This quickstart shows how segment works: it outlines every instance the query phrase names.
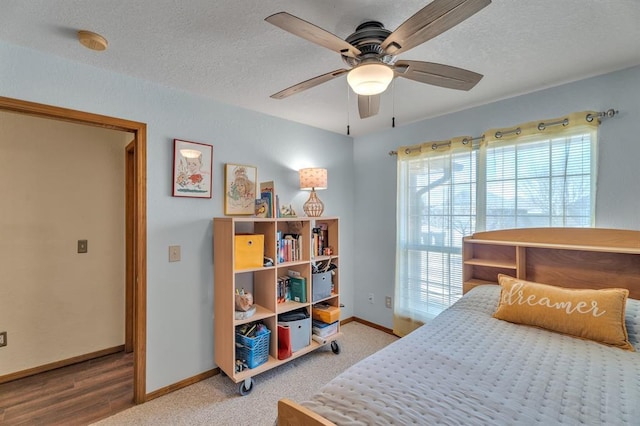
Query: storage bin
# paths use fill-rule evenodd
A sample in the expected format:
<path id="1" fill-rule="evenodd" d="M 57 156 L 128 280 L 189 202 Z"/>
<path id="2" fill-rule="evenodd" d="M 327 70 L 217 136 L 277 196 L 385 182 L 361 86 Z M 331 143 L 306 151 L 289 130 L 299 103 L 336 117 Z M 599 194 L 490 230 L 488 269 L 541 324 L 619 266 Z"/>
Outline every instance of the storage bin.
<path id="1" fill-rule="evenodd" d="M 332 271 L 317 273 L 312 274 L 312 301 L 315 302 L 319 300 L 327 298 L 331 296 L 332 278 Z"/>
<path id="2" fill-rule="evenodd" d="M 236 332 L 236 359 L 245 361 L 249 368 L 254 368 L 268 361 L 269 353 L 270 337 L 271 331 L 267 329 L 267 332 L 253 338 L 244 336 Z"/>
<path id="3" fill-rule="evenodd" d="M 289 358 L 292 354 L 291 343 L 291 335 L 289 326 L 277 325 L 278 339 L 278 359 L 281 360 Z"/>
<path id="4" fill-rule="evenodd" d="M 330 324 L 335 322 L 340 319 L 340 308 L 336 306 L 329 306 L 320 304 L 313 306 L 312 311 L 312 318 Z"/>
<path id="5" fill-rule="evenodd" d="M 322 337 L 328 337 L 338 332 L 338 323 L 337 321 L 331 324 L 316 320 L 313 320 L 312 324 L 313 324 L 312 330 L 314 335 Z"/>
<path id="6" fill-rule="evenodd" d="M 290 332 L 291 348 L 292 352 L 295 352 L 307 346 L 311 343 L 311 319 L 306 311 L 291 311 L 293 312 L 279 315 L 278 321 L 278 325 L 284 326 L 289 328 Z"/>
<path id="7" fill-rule="evenodd" d="M 236 270 L 256 268 L 263 266 L 264 258 L 264 235 L 258 234 L 240 234 L 235 235 L 234 248 L 234 266 Z"/>

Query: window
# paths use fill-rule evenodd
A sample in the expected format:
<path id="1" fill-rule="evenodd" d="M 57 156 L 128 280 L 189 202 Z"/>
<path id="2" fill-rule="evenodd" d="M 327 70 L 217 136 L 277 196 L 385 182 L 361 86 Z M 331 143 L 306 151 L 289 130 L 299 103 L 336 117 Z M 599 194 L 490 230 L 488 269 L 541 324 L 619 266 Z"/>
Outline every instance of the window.
<path id="1" fill-rule="evenodd" d="M 434 317 L 462 295 L 461 257 L 462 237 L 474 231 L 475 216 L 476 156 L 470 146 L 457 150 L 447 146 L 429 156 L 412 159 L 399 163 L 398 176 L 398 194 L 403 194 L 403 209 L 398 209 L 398 242 L 402 255 L 398 257 L 400 279 L 405 285 L 395 293 L 397 310 L 402 315 L 416 315 L 424 320 Z"/>
<path id="2" fill-rule="evenodd" d="M 593 156 L 595 145 L 595 138 L 591 133 L 583 131 L 575 134 L 545 138 L 541 135 L 516 142 L 508 142 L 496 141 L 488 143 L 486 149 L 486 191 L 484 215 L 487 223 L 483 228 L 487 230 L 514 228 L 545 227 L 584 227 L 592 225 L 593 198 L 595 178 Z"/>
<path id="3" fill-rule="evenodd" d="M 595 198 L 595 163 L 597 123 L 567 127 L 562 125 L 540 131 L 538 123 L 530 123 L 503 137 L 494 137 L 501 132 L 487 131 L 492 135 L 479 144 L 461 143 L 472 138 L 460 138 L 444 143 L 429 143 L 400 152 L 398 160 L 397 219 L 398 224 L 394 331 L 402 336 L 415 327 L 401 323 L 423 323 L 436 316 L 462 296 L 462 238 L 476 231 L 528 227 L 592 227 Z"/>

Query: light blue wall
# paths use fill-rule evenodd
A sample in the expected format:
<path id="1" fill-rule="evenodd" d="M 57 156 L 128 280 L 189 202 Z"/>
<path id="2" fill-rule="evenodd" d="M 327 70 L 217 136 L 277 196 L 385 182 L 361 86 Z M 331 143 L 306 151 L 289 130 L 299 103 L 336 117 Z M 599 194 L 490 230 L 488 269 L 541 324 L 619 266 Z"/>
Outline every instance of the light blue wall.
<path id="1" fill-rule="evenodd" d="M 395 236 L 396 158 L 388 156 L 388 152 L 402 146 L 466 135 L 480 136 L 485 130 L 496 127 L 508 127 L 533 120 L 553 118 L 577 111 L 589 110 L 602 111 L 613 107 L 621 113 L 603 122 L 599 129 L 599 149 L 596 209 L 596 227 L 640 229 L 640 66 L 588 79 L 419 122 L 354 139 L 354 152 L 356 181 L 355 204 L 356 223 L 355 262 L 358 270 L 355 292 L 355 316 L 392 328 L 392 311 L 384 307 L 384 296 L 393 295 L 395 250 Z M 372 306 L 367 301 L 368 293 L 375 293 L 375 302 Z M 395 119 L 401 123 L 402 116 Z"/>
<path id="2" fill-rule="evenodd" d="M 604 122 L 600 129 L 600 142 L 597 208 L 597 227 L 640 229 L 640 142 L 640 67 L 601 76 L 357 138 L 353 143 L 351 138 L 222 104 L 193 95 L 0 42 L 0 95 L 148 123 L 148 292 L 147 393 L 213 368 L 212 232 L 211 217 L 223 215 L 222 188 L 223 176 L 222 165 L 227 162 L 257 165 L 260 180 L 275 180 L 282 202 L 291 201 L 298 210 L 308 195 L 297 190 L 297 169 L 304 166 L 321 166 L 329 169 L 329 189 L 318 194 L 327 207 L 326 215 L 341 216 L 341 291 L 344 303 L 343 318 L 353 315 L 391 328 L 391 310 L 384 308 L 384 296 L 393 294 L 395 251 L 395 158 L 387 154 L 399 146 L 469 134 L 475 136 L 492 127 L 506 127 L 531 120 L 557 117 L 572 111 L 618 109 L 621 115 Z M 214 145 L 214 196 L 212 200 L 171 198 L 172 138 L 180 138 Z M 168 264 L 168 245 L 182 245 L 182 262 Z M 372 306 L 366 299 L 368 293 L 375 293 L 375 302 Z"/>
<path id="3" fill-rule="evenodd" d="M 319 193 L 326 206 L 325 215 L 341 217 L 341 292 L 345 305 L 343 317 L 352 317 L 354 284 L 353 143 L 351 138 L 219 103 L 197 96 L 12 45 L 0 43 L 0 96 L 58 106 L 147 123 L 148 135 L 147 205 L 148 243 L 147 393 L 213 368 L 213 298 L 212 217 L 223 215 L 223 164 L 228 162 L 258 166 L 259 181 L 274 180 L 282 203 L 292 203 L 299 213 L 309 193 L 298 190 L 297 169 L 306 166 L 319 166 L 328 168 L 329 188 Z M 213 145 L 213 199 L 171 198 L 173 138 Z M 168 263 L 168 245 L 182 245 L 182 262 Z"/>

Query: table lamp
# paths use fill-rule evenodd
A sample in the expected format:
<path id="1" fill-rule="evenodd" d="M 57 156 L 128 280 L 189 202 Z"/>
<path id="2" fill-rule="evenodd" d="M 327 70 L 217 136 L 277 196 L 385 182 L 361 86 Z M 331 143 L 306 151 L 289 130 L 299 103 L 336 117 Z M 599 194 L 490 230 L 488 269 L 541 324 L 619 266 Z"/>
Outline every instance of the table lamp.
<path id="1" fill-rule="evenodd" d="M 307 216 L 312 217 L 317 217 L 321 216 L 324 210 L 324 204 L 317 196 L 315 190 L 327 189 L 327 169 L 321 168 L 305 168 L 299 170 L 300 188 L 302 190 L 311 190 L 310 197 L 303 205 L 303 209 Z"/>

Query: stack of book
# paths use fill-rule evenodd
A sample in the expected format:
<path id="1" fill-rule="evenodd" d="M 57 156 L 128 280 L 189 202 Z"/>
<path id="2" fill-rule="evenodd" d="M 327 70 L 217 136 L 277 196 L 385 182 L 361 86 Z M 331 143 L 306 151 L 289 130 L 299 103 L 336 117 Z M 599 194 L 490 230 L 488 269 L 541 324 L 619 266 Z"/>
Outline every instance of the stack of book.
<path id="1" fill-rule="evenodd" d="M 301 276 L 297 271 L 290 270 L 286 276 L 279 276 L 277 279 L 277 303 L 284 303 L 288 301 L 293 301 L 303 303 L 307 303 L 306 288 L 306 278 Z"/>
<path id="2" fill-rule="evenodd" d="M 312 244 L 314 257 L 321 256 L 324 254 L 324 250 L 328 245 L 328 232 L 326 224 L 319 224 L 319 226 L 312 229 L 312 233 L 313 239 Z"/>
<path id="3" fill-rule="evenodd" d="M 279 200 L 274 188 L 274 181 L 269 181 L 267 182 L 260 182 L 260 197 L 266 205 L 266 217 L 271 218 L 275 218 L 279 217 Z"/>
<path id="4" fill-rule="evenodd" d="M 283 234 L 278 230 L 277 241 L 278 263 L 297 261 L 302 259 L 302 244 L 303 240 L 302 235 L 296 234 Z"/>
<path id="5" fill-rule="evenodd" d="M 291 300 L 290 276 L 282 276 L 278 277 L 277 282 L 277 303 L 283 303 L 287 301 Z"/>

